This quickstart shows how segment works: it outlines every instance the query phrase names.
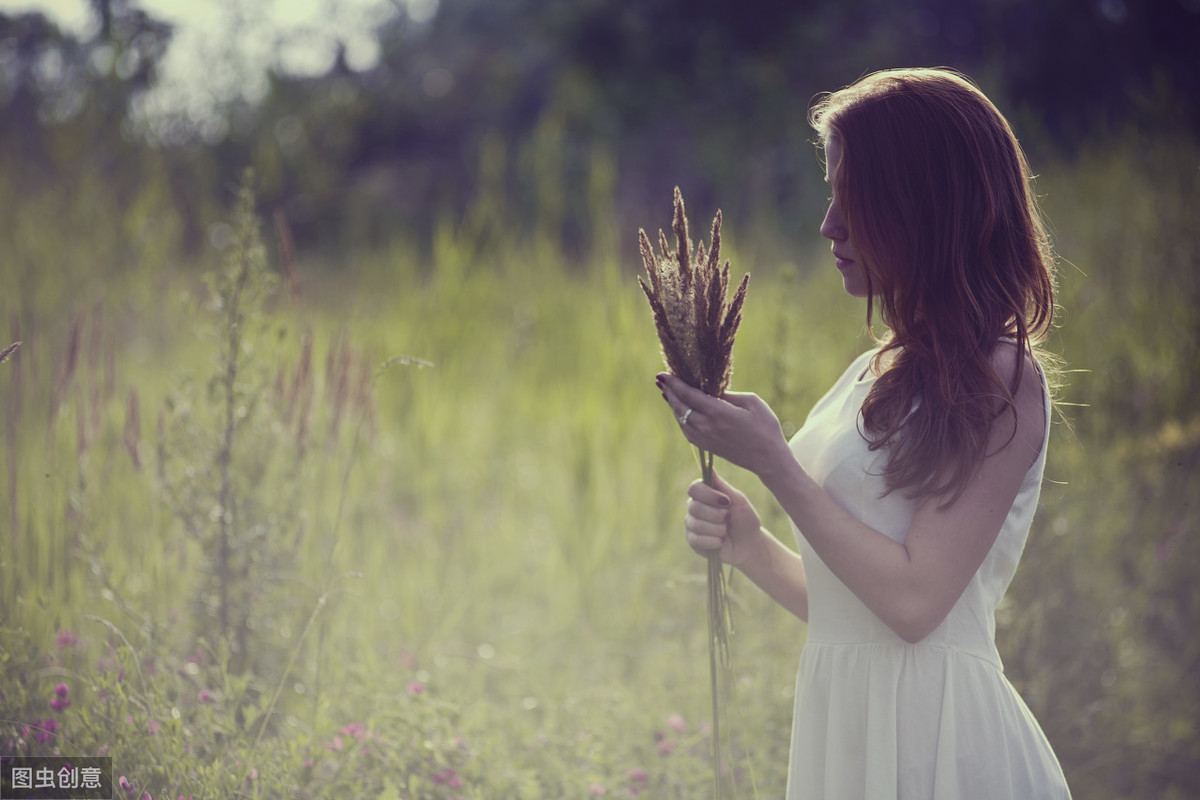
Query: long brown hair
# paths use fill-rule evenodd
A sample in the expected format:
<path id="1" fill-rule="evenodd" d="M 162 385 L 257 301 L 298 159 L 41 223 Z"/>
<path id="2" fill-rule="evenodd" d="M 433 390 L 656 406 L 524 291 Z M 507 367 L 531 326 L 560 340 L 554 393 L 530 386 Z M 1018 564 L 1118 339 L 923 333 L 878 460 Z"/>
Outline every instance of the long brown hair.
<path id="1" fill-rule="evenodd" d="M 884 477 L 890 490 L 903 489 L 913 497 L 942 496 L 946 505 L 958 498 L 986 453 L 991 424 L 1006 411 L 1017 414 L 1013 399 L 1023 370 L 1021 357 L 1012 376 L 998 375 L 991 358 L 1001 336 L 1014 339 L 1019 353 L 1031 353 L 1051 327 L 1054 309 L 1053 258 L 1032 190 L 1027 161 L 1010 127 L 993 103 L 964 76 L 945 69 L 907 69 L 876 72 L 837 92 L 820 97 L 809 116 L 823 143 L 837 136 L 843 151 L 831 181 L 841 203 L 849 235 L 868 279 L 868 328 L 876 305 L 890 331 L 872 365 L 879 376 L 863 405 L 863 423 L 872 449 L 888 448 Z"/>

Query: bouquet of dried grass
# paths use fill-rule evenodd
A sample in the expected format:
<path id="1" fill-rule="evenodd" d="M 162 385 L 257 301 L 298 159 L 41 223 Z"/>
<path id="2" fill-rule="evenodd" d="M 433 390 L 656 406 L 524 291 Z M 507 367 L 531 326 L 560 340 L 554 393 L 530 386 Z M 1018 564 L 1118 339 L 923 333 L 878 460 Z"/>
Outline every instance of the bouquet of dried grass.
<path id="1" fill-rule="evenodd" d="M 639 277 L 639 282 L 651 306 L 667 369 L 678 378 L 712 396 L 719 396 L 727 390 L 732 374 L 732 351 L 750 276 L 745 274 L 731 300 L 727 299 L 730 263 L 720 264 L 720 237 L 722 217 L 719 209 L 713 221 L 709 248 L 701 241 L 693 252 L 682 194 L 676 186 L 674 193 L 674 247 L 670 246 L 666 235 L 659 230 L 659 254 L 655 254 L 645 230 L 639 230 L 639 247 L 649 282 Z M 718 550 L 708 554 L 708 616 L 712 694 L 712 743 L 715 795 L 721 797 L 721 754 L 718 663 L 727 671 L 730 667 L 729 639 L 731 631 L 727 579 Z M 710 486 L 714 484 L 713 453 L 698 448 L 703 481 Z"/>

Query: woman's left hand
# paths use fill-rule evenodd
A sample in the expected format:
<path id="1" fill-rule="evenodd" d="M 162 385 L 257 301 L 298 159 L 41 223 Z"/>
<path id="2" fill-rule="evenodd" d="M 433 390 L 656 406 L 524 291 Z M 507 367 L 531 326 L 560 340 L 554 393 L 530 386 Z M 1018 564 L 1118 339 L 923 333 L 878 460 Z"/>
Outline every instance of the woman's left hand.
<path id="1" fill-rule="evenodd" d="M 764 400 L 751 393 L 728 392 L 718 398 L 710 396 L 667 373 L 660 373 L 656 380 L 684 435 L 694 445 L 760 476 L 782 467 L 792 457 L 777 417 Z"/>

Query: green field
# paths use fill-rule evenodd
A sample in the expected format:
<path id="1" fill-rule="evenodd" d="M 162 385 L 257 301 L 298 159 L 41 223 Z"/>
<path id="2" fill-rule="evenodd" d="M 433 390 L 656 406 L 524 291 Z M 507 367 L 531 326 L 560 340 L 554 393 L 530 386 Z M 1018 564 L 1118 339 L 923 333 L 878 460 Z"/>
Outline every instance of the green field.
<path id="1" fill-rule="evenodd" d="M 289 273 L 264 215 L 265 269 L 229 285 L 255 254 L 239 250 L 239 218 L 224 232 L 235 244 L 184 257 L 173 212 L 149 183 L 138 203 L 116 209 L 105 203 L 102 177 L 88 174 L 33 197 L 0 196 L 0 319 L 21 346 L 0 368 L 4 440 L 0 472 L 0 753 L 112 756 L 115 776 L 153 797 L 582 798 L 596 795 L 695 798 L 710 796 L 705 565 L 682 541 L 683 491 L 699 470 L 651 381 L 660 364 L 654 328 L 636 281 L 636 231 L 619 231 L 586 257 L 569 259 L 552 236 L 476 224 L 489 210 L 443 224 L 428 252 L 406 241 L 333 259 L 300 253 Z M 1195 797 L 1200 790 L 1200 587 L 1193 578 L 1200 557 L 1200 230 L 1200 149 L 1186 141 L 1133 139 L 1040 167 L 1038 186 L 1060 256 L 1061 324 L 1049 346 L 1067 363 L 1040 514 L 1001 619 L 1000 645 L 1007 669 L 1055 745 L 1077 798 Z M 812 218 L 767 244 L 747 242 L 729 225 L 725 243 L 734 271 L 754 274 L 735 356 L 734 388 L 764 395 L 791 431 L 867 339 L 861 303 L 844 295 Z M 779 797 L 785 777 L 794 674 L 805 628 L 735 577 L 735 690 L 729 715 L 739 796 Z M 763 491 L 731 468 L 723 471 L 766 509 Z M 610 224 L 612 198 L 595 199 L 597 226 Z M 771 507 L 768 524 L 786 539 L 788 523 Z M 690 209 L 697 227 L 716 209 Z"/>

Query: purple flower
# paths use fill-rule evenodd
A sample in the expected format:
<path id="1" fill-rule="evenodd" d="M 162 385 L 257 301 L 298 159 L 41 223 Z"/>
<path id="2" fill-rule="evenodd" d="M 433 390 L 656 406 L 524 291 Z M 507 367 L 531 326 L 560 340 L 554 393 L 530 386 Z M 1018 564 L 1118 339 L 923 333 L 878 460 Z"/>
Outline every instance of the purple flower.
<path id="1" fill-rule="evenodd" d="M 55 697 L 51 700 L 50 704 L 53 709 L 60 712 L 68 708 L 71 704 L 69 697 L 70 691 L 68 686 L 64 683 L 60 683 L 54 688 Z"/>
<path id="2" fill-rule="evenodd" d="M 57 649 L 62 649 L 76 645 L 79 641 L 78 636 L 72 631 L 68 629 L 64 629 L 59 631 L 56 637 L 55 641 Z"/>
<path id="3" fill-rule="evenodd" d="M 342 727 L 341 732 L 342 734 L 353 738 L 357 738 L 363 735 L 366 729 L 362 722 L 352 722 Z"/>
<path id="4" fill-rule="evenodd" d="M 31 727 L 34 731 L 35 740 L 39 744 L 46 744 L 52 739 L 53 735 L 57 730 L 57 722 L 53 719 L 42 720 L 39 717 Z M 29 728 L 22 728 L 23 732 L 29 731 Z"/>
<path id="5" fill-rule="evenodd" d="M 128 781 L 126 777 L 122 775 L 118 780 L 118 785 L 121 790 L 128 794 L 132 795 L 135 790 L 131 783 Z"/>
<path id="6" fill-rule="evenodd" d="M 206 689 L 202 689 L 197 696 L 198 701 L 202 703 L 208 703 L 214 701 L 213 695 Z"/>

